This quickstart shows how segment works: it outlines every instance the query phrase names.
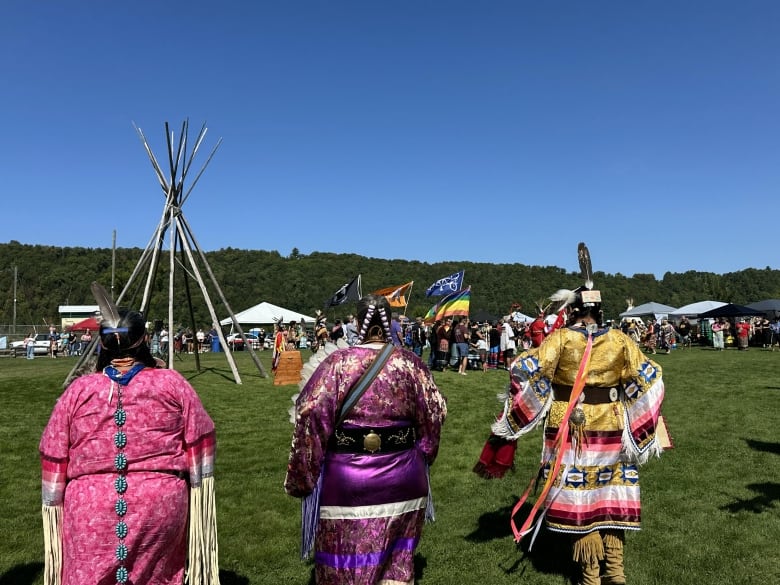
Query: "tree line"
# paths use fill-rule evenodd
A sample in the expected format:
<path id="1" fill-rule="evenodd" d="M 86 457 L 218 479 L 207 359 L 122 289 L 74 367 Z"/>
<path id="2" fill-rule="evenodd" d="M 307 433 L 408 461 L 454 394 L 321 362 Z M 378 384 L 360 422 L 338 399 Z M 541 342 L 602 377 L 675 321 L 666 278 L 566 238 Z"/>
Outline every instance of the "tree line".
<path id="1" fill-rule="evenodd" d="M 316 252 L 305 255 L 294 249 L 288 257 L 272 251 L 227 248 L 204 253 L 223 293 L 235 314 L 264 301 L 309 315 L 323 309 L 332 321 L 354 311 L 354 303 L 326 309 L 325 304 L 339 288 L 360 273 L 363 293 L 414 281 L 405 312 L 408 316 L 423 315 L 440 297 L 425 297 L 425 290 L 436 280 L 465 269 L 464 286 L 472 287 L 471 312 L 484 311 L 499 316 L 508 314 L 513 304 L 519 304 L 522 312 L 533 316 L 536 304 L 561 287 L 572 289 L 583 283 L 578 273 L 558 267 L 479 263 L 460 261 L 429 263 L 412 260 L 367 258 L 359 255 Z M 0 329 L 8 330 L 16 310 L 16 324 L 59 323 L 59 305 L 95 305 L 90 289 L 91 282 L 98 281 L 108 289 L 114 273 L 114 290 L 117 296 L 126 286 L 144 250 L 137 248 L 95 248 L 28 245 L 13 241 L 0 245 Z M 605 318 L 616 319 L 626 308 L 626 299 L 632 298 L 635 305 L 653 301 L 677 307 L 707 299 L 744 304 L 770 298 L 780 298 L 780 271 L 768 267 L 723 274 L 693 271 L 666 274 L 659 280 L 653 274 L 615 275 L 596 272 L 593 278 L 602 295 Z M 185 287 L 186 270 L 175 270 L 175 322 L 187 326 L 211 326 L 209 313 L 198 286 L 191 279 Z M 168 320 L 168 261 L 160 261 L 152 281 L 148 318 Z M 131 308 L 140 306 L 148 273 L 135 278 L 121 304 Z M 220 320 L 229 315 L 209 280 L 206 286 Z M 185 290 L 190 289 L 195 324 L 191 323 Z"/>

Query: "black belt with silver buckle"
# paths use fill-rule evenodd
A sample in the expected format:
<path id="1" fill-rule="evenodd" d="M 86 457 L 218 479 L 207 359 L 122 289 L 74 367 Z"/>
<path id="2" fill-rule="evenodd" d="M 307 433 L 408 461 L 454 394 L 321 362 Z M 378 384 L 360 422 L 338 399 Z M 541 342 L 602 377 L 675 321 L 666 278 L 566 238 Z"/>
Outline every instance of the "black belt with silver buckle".
<path id="1" fill-rule="evenodd" d="M 582 399 L 582 403 L 594 405 L 597 404 L 606 404 L 617 401 L 620 396 L 620 390 L 616 387 L 607 387 L 585 386 L 581 395 Z M 570 399 L 572 387 L 558 384 L 553 384 L 554 396 L 555 400 L 568 402 Z"/>
<path id="2" fill-rule="evenodd" d="M 415 431 L 412 426 L 405 427 L 367 427 L 337 428 L 328 444 L 328 450 L 338 453 L 370 454 L 395 452 L 407 450 L 413 447 L 415 440 Z"/>

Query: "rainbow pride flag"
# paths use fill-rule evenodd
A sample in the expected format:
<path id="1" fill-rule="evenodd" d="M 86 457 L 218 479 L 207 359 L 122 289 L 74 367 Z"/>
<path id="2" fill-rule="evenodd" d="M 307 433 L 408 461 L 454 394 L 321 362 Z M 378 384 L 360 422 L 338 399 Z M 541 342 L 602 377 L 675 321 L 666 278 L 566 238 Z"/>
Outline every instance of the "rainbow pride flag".
<path id="1" fill-rule="evenodd" d="M 449 317 L 460 316 L 468 316 L 470 303 L 471 292 L 470 288 L 457 291 L 446 296 L 429 310 L 424 318 L 424 322 L 429 323 Z"/>

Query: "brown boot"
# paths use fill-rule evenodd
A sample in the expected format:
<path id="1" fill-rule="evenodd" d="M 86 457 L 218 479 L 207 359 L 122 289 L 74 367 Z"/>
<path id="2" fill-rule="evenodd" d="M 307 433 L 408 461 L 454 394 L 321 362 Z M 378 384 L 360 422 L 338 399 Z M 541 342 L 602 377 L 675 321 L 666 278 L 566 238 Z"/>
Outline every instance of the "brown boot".
<path id="1" fill-rule="evenodd" d="M 599 576 L 600 566 L 598 562 L 587 563 L 581 562 L 579 563 L 581 570 L 581 578 L 577 585 L 602 585 L 603 582 Z"/>
<path id="2" fill-rule="evenodd" d="M 599 576 L 600 568 L 600 562 L 604 557 L 604 548 L 601 535 L 597 532 L 593 532 L 577 538 L 573 541 L 573 559 L 580 566 L 582 573 L 581 579 L 578 585 L 601 585 L 601 580 Z"/>
<path id="3" fill-rule="evenodd" d="M 610 530 L 604 532 L 603 537 L 605 556 L 604 570 L 601 581 L 602 585 L 626 585 L 626 580 L 624 573 L 623 550 L 624 552 L 624 531 L 620 530 Z"/>

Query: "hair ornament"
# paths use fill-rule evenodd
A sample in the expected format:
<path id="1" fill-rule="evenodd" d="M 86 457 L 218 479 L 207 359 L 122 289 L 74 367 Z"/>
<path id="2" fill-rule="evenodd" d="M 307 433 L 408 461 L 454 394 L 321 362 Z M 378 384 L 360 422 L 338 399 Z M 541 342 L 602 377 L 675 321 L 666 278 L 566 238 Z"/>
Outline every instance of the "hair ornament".
<path id="1" fill-rule="evenodd" d="M 362 342 L 366 335 L 367 334 L 369 325 L 371 322 L 376 309 L 376 304 L 370 304 L 367 309 L 366 314 L 361 325 L 358 337 L 358 343 Z"/>
<path id="2" fill-rule="evenodd" d="M 383 326 L 387 339 L 392 339 L 392 335 L 389 320 L 387 316 L 387 311 L 383 306 L 380 310 L 380 315 Z"/>

